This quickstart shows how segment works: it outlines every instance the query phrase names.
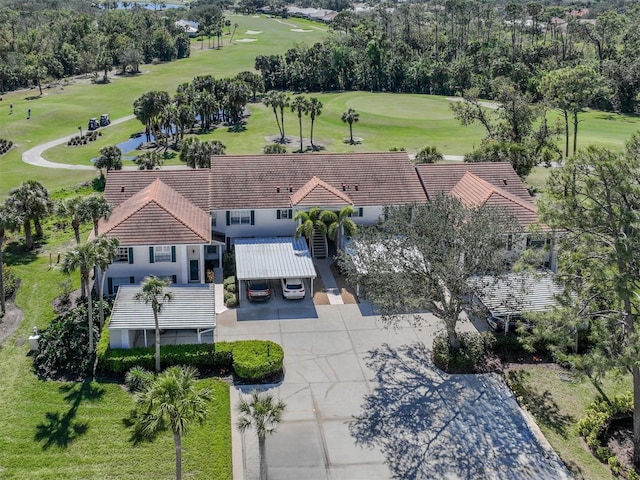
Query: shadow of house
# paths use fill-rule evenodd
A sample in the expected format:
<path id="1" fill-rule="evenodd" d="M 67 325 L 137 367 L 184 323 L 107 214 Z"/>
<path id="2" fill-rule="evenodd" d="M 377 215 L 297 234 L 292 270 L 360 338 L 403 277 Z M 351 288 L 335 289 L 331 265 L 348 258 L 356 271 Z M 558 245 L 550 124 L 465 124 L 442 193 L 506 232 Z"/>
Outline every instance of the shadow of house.
<path id="1" fill-rule="evenodd" d="M 384 456 L 394 478 L 411 479 L 438 478 L 468 478 L 569 479 L 569 473 L 554 452 L 544 448 L 533 434 L 513 396 L 500 377 L 496 375 L 448 375 L 433 367 L 428 350 L 420 342 L 395 349 L 386 344 L 370 352 L 366 360 L 367 366 L 374 372 L 377 388 L 365 398 L 361 413 L 350 422 L 349 429 L 357 444 L 370 448 L 378 447 Z"/>

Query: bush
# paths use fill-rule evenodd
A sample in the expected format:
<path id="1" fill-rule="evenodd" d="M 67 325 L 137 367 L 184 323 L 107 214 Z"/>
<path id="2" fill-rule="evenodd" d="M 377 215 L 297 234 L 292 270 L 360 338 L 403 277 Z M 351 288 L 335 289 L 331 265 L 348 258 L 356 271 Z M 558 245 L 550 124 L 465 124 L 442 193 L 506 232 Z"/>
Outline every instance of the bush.
<path id="1" fill-rule="evenodd" d="M 224 289 L 228 292 L 234 293 L 237 291 L 236 282 L 236 277 L 234 276 L 229 276 L 224 279 L 223 283 Z"/>
<path id="2" fill-rule="evenodd" d="M 256 382 L 273 376 L 282 370 L 284 354 L 281 346 L 271 341 L 251 340 L 232 342 L 219 342 L 215 344 L 180 345 L 166 345 L 161 348 L 161 362 L 162 368 L 177 365 L 184 365 L 193 366 L 203 371 L 220 370 L 224 371 L 234 368 L 238 377 Z M 99 357 L 99 369 L 102 374 L 122 375 L 136 367 L 152 371 L 155 367 L 155 347 L 126 349 L 111 349 Z"/>
<path id="3" fill-rule="evenodd" d="M 48 328 L 41 333 L 38 345 L 38 352 L 34 359 L 34 366 L 36 374 L 41 378 L 59 380 L 77 380 L 82 379 L 89 375 L 92 369 L 91 356 L 88 351 L 88 329 L 86 305 L 79 303 L 77 307 L 55 318 L 50 324 Z M 95 327 L 93 332 L 95 341 L 98 341 Z"/>
<path id="4" fill-rule="evenodd" d="M 228 308 L 236 308 L 239 304 L 239 302 L 236 294 L 232 293 L 229 293 L 230 296 L 227 299 L 225 296 L 225 306 Z"/>
<path id="5" fill-rule="evenodd" d="M 163 368 L 176 365 L 185 365 L 194 366 L 203 370 L 209 370 L 223 368 L 231 368 L 232 364 L 231 344 L 226 342 L 219 342 L 215 344 L 201 344 L 167 345 L 161 347 L 161 363 Z M 108 374 L 116 374 L 120 375 L 137 366 L 150 370 L 155 370 L 155 346 L 125 349 L 112 349 L 99 358 L 99 368 L 101 373 Z"/>
<path id="6" fill-rule="evenodd" d="M 133 393 L 143 391 L 147 389 L 154 379 L 154 374 L 151 372 L 141 367 L 137 366 L 127 371 L 125 378 L 125 383 L 129 391 Z"/>
<path id="7" fill-rule="evenodd" d="M 487 357 L 492 354 L 495 344 L 495 337 L 489 332 L 482 333 L 465 332 L 458 335 L 460 342 L 460 350 L 454 351 L 450 347 L 448 338 L 446 332 L 440 332 L 434 337 L 432 352 L 433 360 L 436 366 L 449 373 L 469 373 L 481 371 L 485 364 Z"/>
<path id="8" fill-rule="evenodd" d="M 280 144 L 268 144 L 270 145 L 266 145 L 263 149 L 264 154 L 285 154 L 286 152 L 286 148 L 284 145 Z"/>
<path id="9" fill-rule="evenodd" d="M 96 350 L 96 354 L 98 358 L 104 357 L 108 351 L 110 343 L 110 333 L 108 327 L 110 319 L 107 319 L 104 324 L 102 329 L 100 333 L 100 338 L 97 345 Z"/>
<path id="10" fill-rule="evenodd" d="M 233 367 L 237 376 L 245 380 L 254 381 L 260 381 L 272 377 L 282 371 L 284 357 L 284 353 L 282 347 L 274 342 L 253 340 L 249 341 L 236 342 L 233 351 Z"/>
<path id="11" fill-rule="evenodd" d="M 15 292 L 17 288 L 18 283 L 18 279 L 15 275 L 13 269 L 5 264 L 2 265 L 3 273 L 3 281 L 4 295 L 5 299 L 10 298 Z"/>
<path id="12" fill-rule="evenodd" d="M 591 404 L 587 409 L 584 417 L 580 419 L 577 425 L 578 432 L 585 440 L 596 457 L 603 462 L 609 462 L 612 455 L 610 449 L 601 444 L 601 436 L 608 428 L 612 419 L 616 417 L 633 414 L 633 399 L 632 395 L 629 391 L 628 393 L 616 396 L 611 399 L 609 403 L 604 400 L 598 400 Z"/>

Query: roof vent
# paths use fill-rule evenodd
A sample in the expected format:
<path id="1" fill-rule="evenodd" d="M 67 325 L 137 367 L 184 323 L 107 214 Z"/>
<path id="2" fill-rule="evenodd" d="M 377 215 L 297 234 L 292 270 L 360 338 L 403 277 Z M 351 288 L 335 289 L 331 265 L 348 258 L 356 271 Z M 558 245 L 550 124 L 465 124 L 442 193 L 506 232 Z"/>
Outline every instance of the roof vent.
<path id="1" fill-rule="evenodd" d="M 279 193 L 280 193 L 280 188 L 278 185 L 276 188 L 276 192 Z"/>
<path id="2" fill-rule="evenodd" d="M 502 181 L 504 186 L 505 184 L 505 187 L 508 183 L 507 178 L 503 178 Z"/>
<path id="3" fill-rule="evenodd" d="M 354 186 L 356 192 L 357 191 L 359 190 L 359 184 L 355 184 Z"/>
<path id="4" fill-rule="evenodd" d="M 344 182 L 341 184 L 342 190 L 342 191 L 346 191 L 346 184 Z"/>
<path id="5" fill-rule="evenodd" d="M 125 190 L 125 186 L 123 185 L 122 184 L 120 188 L 122 189 L 119 191 L 124 192 Z"/>
<path id="6" fill-rule="evenodd" d="M 291 184 L 290 183 L 288 188 L 290 193 L 293 192 L 293 188 Z"/>

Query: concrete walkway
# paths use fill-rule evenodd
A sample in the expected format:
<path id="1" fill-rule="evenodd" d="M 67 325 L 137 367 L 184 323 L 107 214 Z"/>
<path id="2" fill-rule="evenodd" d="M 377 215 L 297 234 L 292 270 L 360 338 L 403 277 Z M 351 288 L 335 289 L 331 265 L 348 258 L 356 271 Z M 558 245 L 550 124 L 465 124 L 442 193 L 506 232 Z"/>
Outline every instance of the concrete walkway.
<path id="1" fill-rule="evenodd" d="M 371 480 L 395 478 L 414 479 L 564 480 L 570 478 L 568 471 L 547 444 L 536 437 L 509 389 L 498 375 L 446 375 L 432 366 L 428 350 L 440 321 L 428 313 L 421 328 L 402 323 L 395 329 L 385 329 L 378 318 L 364 305 L 316 305 L 317 318 L 238 321 L 232 309 L 219 315 L 215 341 L 246 339 L 266 339 L 279 343 L 285 350 L 285 378 L 279 385 L 237 386 L 231 390 L 234 480 L 258 479 L 258 453 L 255 432 L 237 433 L 237 404 L 240 398 L 255 388 L 272 392 L 287 403 L 283 419 L 275 434 L 267 438 L 267 461 L 270 480 Z M 459 330 L 474 330 L 484 325 L 463 322 Z"/>
<path id="2" fill-rule="evenodd" d="M 314 257 L 313 262 L 322 280 L 324 286 L 324 290 L 328 297 L 329 303 L 332 305 L 344 304 L 341 294 L 330 267 L 333 260 L 328 258 L 326 259 L 315 259 Z"/>

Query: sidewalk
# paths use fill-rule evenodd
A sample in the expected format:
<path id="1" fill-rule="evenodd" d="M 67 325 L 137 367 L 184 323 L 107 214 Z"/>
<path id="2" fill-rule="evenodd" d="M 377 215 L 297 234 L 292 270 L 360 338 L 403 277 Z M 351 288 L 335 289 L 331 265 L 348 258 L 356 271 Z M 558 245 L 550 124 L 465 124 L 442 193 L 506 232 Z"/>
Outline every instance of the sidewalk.
<path id="1" fill-rule="evenodd" d="M 341 294 L 330 268 L 333 259 L 313 259 L 314 264 L 322 280 L 324 286 L 324 290 L 327 294 L 330 305 L 339 305 L 344 304 Z"/>

